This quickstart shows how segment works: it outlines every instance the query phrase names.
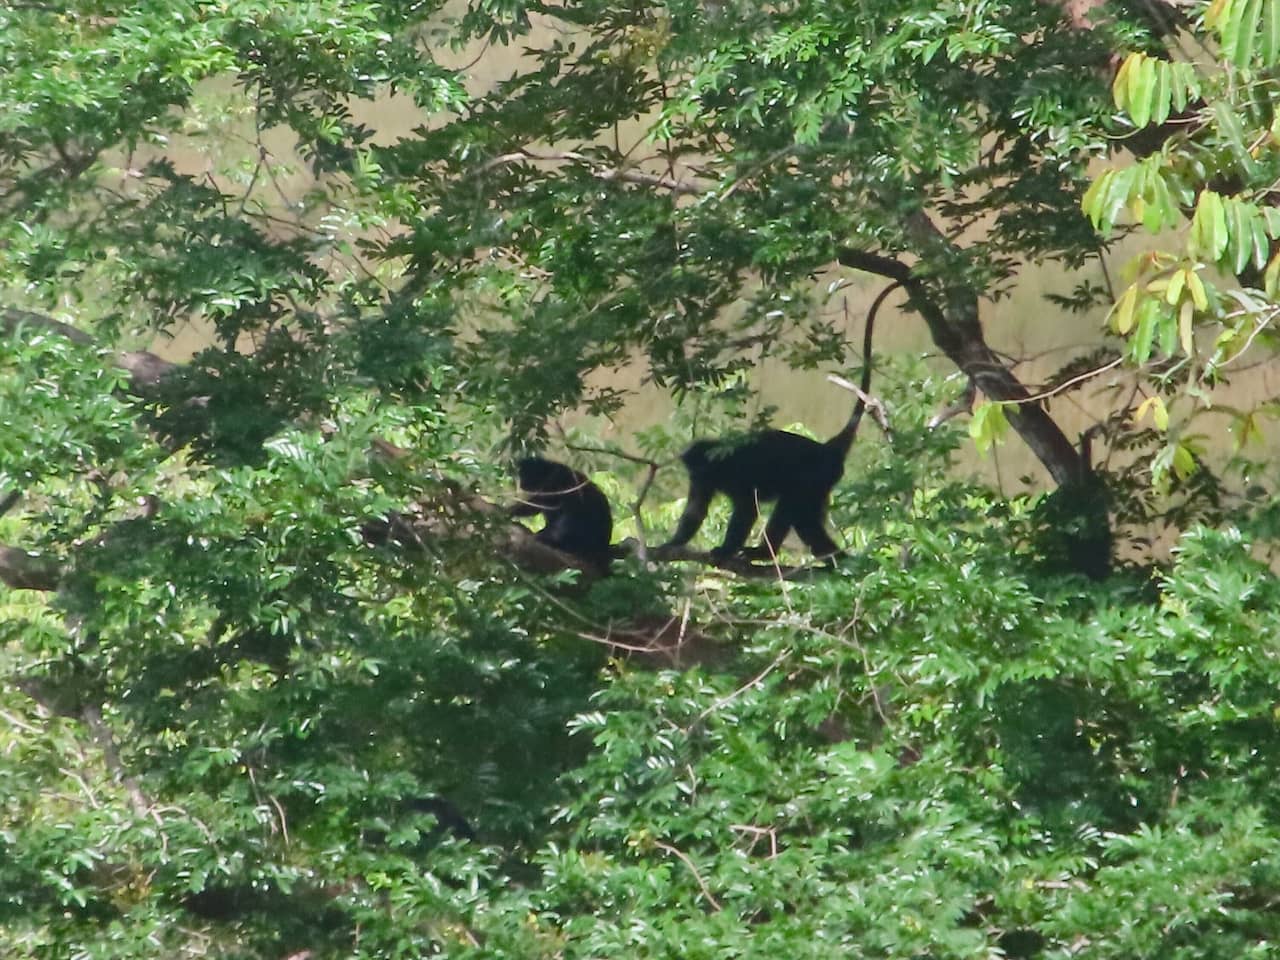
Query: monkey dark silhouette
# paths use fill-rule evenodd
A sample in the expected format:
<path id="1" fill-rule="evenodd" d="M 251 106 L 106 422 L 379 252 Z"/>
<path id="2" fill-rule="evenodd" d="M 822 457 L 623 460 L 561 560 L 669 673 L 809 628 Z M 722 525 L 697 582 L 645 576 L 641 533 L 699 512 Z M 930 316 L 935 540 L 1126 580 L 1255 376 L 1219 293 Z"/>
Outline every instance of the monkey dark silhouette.
<path id="1" fill-rule="evenodd" d="M 523 500 L 511 510 L 514 516 L 530 516 L 541 513 L 547 522 L 535 537 L 542 543 L 580 558 L 607 571 L 611 554 L 612 517 L 608 501 L 602 491 L 583 474 L 563 464 L 537 456 L 522 458 L 517 465 L 517 474 Z"/>
<path id="2" fill-rule="evenodd" d="M 1104 432 L 1104 426 L 1094 425 L 1082 433 L 1079 440 L 1080 467 L 1078 475 L 1062 485 L 1040 502 L 1033 515 L 1038 531 L 1039 546 L 1049 569 L 1080 573 L 1094 580 L 1104 580 L 1110 575 L 1114 550 L 1114 535 L 1110 520 L 1111 497 L 1104 478 L 1092 468 L 1092 442 L 1094 434 Z"/>
<path id="3" fill-rule="evenodd" d="M 767 430 L 737 439 L 699 440 L 681 455 L 690 483 L 686 506 L 671 539 L 658 550 L 682 546 L 696 536 L 715 494 L 723 494 L 731 500 L 732 511 L 723 542 L 710 553 L 715 562 L 725 561 L 741 552 L 755 523 L 762 503 L 777 502 L 765 528 L 762 544 L 752 554 L 774 556 L 792 529 L 818 558 L 827 558 L 841 551 L 824 526 L 831 491 L 843 474 L 845 460 L 867 405 L 859 395 L 849 420 L 835 436 L 823 443 L 787 431 Z M 864 338 L 864 367 L 861 382 L 863 396 L 870 388 L 872 337 L 875 313 L 888 294 L 900 284 L 894 283 L 881 292 L 869 310 Z"/>

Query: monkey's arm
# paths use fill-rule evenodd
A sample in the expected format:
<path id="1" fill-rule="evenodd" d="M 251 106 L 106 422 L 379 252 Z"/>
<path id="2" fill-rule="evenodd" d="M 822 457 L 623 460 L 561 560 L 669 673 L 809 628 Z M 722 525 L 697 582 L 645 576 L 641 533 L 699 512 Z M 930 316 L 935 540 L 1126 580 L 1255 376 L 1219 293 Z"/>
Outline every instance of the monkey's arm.
<path id="1" fill-rule="evenodd" d="M 711 491 L 703 489 L 700 485 L 693 483 L 690 488 L 686 506 L 679 521 L 675 532 L 669 540 L 659 548 L 683 546 L 689 542 L 700 528 L 705 519 L 711 499 Z"/>
<path id="2" fill-rule="evenodd" d="M 760 545 L 751 552 L 765 559 L 775 558 L 793 525 L 792 512 L 790 506 L 784 499 L 780 498 L 769 519 Z"/>
<path id="3" fill-rule="evenodd" d="M 535 515 L 544 512 L 545 508 L 532 502 L 526 501 L 521 501 L 510 508 L 510 515 L 516 517 L 526 517 Z"/>

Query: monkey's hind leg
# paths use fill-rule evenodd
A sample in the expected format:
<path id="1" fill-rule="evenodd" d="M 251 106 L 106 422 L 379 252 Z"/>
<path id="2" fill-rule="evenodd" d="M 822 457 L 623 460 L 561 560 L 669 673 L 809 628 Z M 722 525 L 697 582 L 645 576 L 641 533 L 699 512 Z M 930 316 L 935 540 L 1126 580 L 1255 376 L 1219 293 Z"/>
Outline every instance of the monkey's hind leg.
<path id="1" fill-rule="evenodd" d="M 818 559 L 828 560 L 842 553 L 842 549 L 831 537 L 825 528 L 825 513 L 824 504 L 816 503 L 811 505 L 803 504 L 793 510 L 793 518 L 797 534 Z"/>

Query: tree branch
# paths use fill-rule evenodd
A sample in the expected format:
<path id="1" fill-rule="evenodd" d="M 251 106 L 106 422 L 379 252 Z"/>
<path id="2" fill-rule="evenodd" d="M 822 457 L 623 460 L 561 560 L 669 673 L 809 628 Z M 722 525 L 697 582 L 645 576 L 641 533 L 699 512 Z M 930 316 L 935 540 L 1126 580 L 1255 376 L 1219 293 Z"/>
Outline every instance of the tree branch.
<path id="1" fill-rule="evenodd" d="M 482 165 L 478 172 L 484 173 L 501 166 L 522 161 L 543 162 L 574 162 L 586 165 L 594 178 L 607 182 L 625 182 L 665 189 L 677 194 L 705 196 L 712 189 L 710 185 L 691 181 L 680 180 L 667 176 L 648 173 L 639 170 L 618 167 L 606 168 L 595 167 L 591 159 L 583 154 L 573 151 L 538 154 L 522 149 L 493 158 Z"/>
<path id="2" fill-rule="evenodd" d="M 1060 486 L 1079 474 L 1079 452 L 1043 408 L 1030 400 L 1029 392 L 988 346 L 980 323 L 977 292 L 960 281 L 933 280 L 928 283 L 903 262 L 883 255 L 852 249 L 842 249 L 837 258 L 842 265 L 899 281 L 907 293 L 910 307 L 922 316 L 936 345 L 990 399 L 1018 404 L 1009 411 L 1009 421 Z M 959 260 L 959 252 L 924 213 L 918 212 L 907 217 L 906 228 L 913 240 L 943 262 Z"/>
<path id="3" fill-rule="evenodd" d="M 22 590 L 52 591 L 57 589 L 62 573 L 57 565 L 42 557 L 17 548 L 0 545 L 0 582 L 12 589 Z"/>
<path id="4" fill-rule="evenodd" d="M 130 392 L 140 395 L 160 384 L 165 378 L 182 369 L 181 365 L 166 360 L 149 351 L 118 351 L 113 356 L 114 362 L 130 375 Z M 58 334 L 83 345 L 92 345 L 96 342 L 91 335 L 71 325 L 42 314 L 8 307 L 0 309 L 0 334 L 11 335 L 20 327 L 34 328 Z"/>

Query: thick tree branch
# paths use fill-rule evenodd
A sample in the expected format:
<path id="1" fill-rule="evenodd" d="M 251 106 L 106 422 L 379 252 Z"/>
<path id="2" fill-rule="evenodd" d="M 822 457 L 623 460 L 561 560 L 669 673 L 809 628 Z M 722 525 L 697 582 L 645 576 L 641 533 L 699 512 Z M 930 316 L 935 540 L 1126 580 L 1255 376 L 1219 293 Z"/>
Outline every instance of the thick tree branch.
<path id="1" fill-rule="evenodd" d="M 139 395 L 158 385 L 167 377 L 181 370 L 181 365 L 166 360 L 149 351 L 118 351 L 113 356 L 114 362 L 130 374 L 130 392 Z M 91 335 L 73 326 L 39 313 L 12 308 L 0 308 L 0 334 L 10 335 L 20 327 L 26 327 L 58 334 L 80 344 L 91 345 L 96 342 Z"/>
<path id="2" fill-rule="evenodd" d="M 56 589 L 60 580 L 60 571 L 57 565 L 42 557 L 17 548 L 0 545 L 0 582 L 12 589 L 23 590 L 51 591 Z"/>
<path id="3" fill-rule="evenodd" d="M 962 282 L 933 281 L 926 283 L 905 263 L 883 255 L 852 249 L 840 250 L 837 260 L 844 266 L 896 280 L 905 288 L 911 308 L 922 316 L 936 345 L 988 398 L 1018 404 L 1009 412 L 1009 421 L 1060 486 L 1079 474 L 1079 458 L 1075 447 L 1040 405 L 1026 402 L 1031 397 L 1028 391 L 987 345 L 979 317 L 978 294 Z M 912 238 L 924 248 L 942 259 L 958 259 L 959 253 L 923 212 L 909 216 L 906 227 Z"/>

